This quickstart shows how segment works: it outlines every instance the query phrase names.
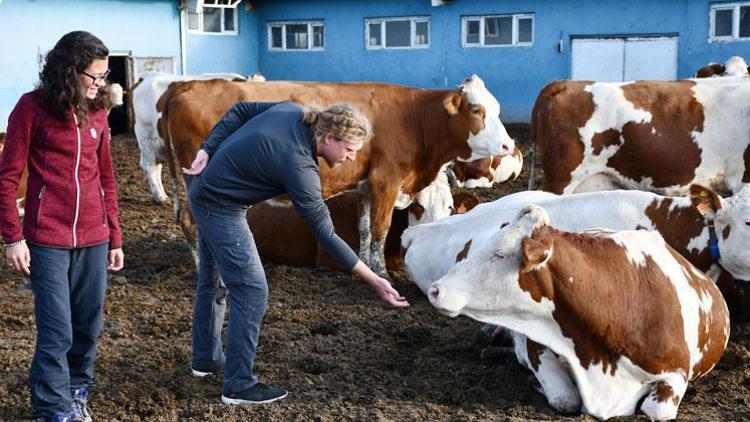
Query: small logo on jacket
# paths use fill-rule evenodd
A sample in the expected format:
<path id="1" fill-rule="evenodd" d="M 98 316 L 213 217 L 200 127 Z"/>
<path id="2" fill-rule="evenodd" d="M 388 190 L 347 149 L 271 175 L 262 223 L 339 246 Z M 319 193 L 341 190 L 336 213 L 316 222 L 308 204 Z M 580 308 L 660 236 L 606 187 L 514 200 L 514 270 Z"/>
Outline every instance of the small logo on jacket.
<path id="1" fill-rule="evenodd" d="M 92 137 L 95 138 L 97 137 L 97 133 L 95 128 L 91 128 L 90 131 Z"/>

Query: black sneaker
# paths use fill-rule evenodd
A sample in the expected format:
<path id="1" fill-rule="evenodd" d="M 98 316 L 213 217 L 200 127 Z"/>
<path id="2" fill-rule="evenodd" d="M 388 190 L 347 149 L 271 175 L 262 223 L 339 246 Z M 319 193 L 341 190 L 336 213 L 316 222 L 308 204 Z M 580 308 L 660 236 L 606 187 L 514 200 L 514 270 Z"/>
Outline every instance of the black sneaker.
<path id="1" fill-rule="evenodd" d="M 222 363 L 217 365 L 191 365 L 191 372 L 192 376 L 198 378 L 202 378 L 215 373 L 219 372 L 223 370 L 224 366 Z"/>
<path id="2" fill-rule="evenodd" d="M 252 387 L 239 392 L 231 392 L 227 394 L 222 394 L 222 403 L 235 405 L 244 404 L 263 404 L 270 403 L 288 396 L 288 391 L 284 389 L 280 388 L 271 387 L 261 383 L 257 383 Z"/>

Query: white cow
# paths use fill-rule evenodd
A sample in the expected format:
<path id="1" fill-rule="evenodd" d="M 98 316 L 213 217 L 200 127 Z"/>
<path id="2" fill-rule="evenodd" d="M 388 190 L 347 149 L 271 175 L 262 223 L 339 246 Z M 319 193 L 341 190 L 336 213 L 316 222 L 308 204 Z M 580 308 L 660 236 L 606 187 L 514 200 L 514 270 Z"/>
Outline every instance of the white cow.
<path id="1" fill-rule="evenodd" d="M 208 73 L 200 75 L 177 75 L 158 72 L 147 72 L 139 82 L 131 90 L 135 119 L 134 129 L 140 151 L 140 165 L 144 172 L 155 202 L 163 205 L 168 199 L 163 186 L 161 175 L 162 163 L 165 157 L 164 146 L 164 141 L 158 134 L 157 123 L 162 114 L 156 110 L 156 103 L 172 82 L 201 79 L 203 80 L 220 78 L 230 80 L 240 79 L 245 80 L 244 76 L 234 73 Z"/>
<path id="2" fill-rule="evenodd" d="M 700 269 L 708 273 L 716 280 L 730 275 L 736 280 L 750 280 L 750 186 L 725 200 L 711 190 L 696 186 L 692 188 L 690 198 L 674 198 L 641 191 L 604 191 L 560 196 L 542 191 L 525 191 L 506 196 L 493 202 L 481 204 L 466 214 L 451 216 L 437 222 L 410 227 L 402 234 L 402 246 L 405 250 L 404 263 L 410 278 L 426 293 L 430 284 L 444 275 L 459 261 L 468 257 L 485 245 L 496 229 L 510 222 L 519 211 L 531 203 L 543 206 L 550 217 L 552 225 L 563 230 L 578 232 L 593 228 L 624 230 L 642 228 L 659 231 L 670 245 Z M 712 259 L 709 246 L 710 237 L 708 224 L 714 221 L 719 259 Z M 695 204 L 702 204 L 708 211 L 703 217 Z"/>
<path id="3" fill-rule="evenodd" d="M 725 349 L 729 336 L 729 313 L 721 294 L 712 281 L 669 247 L 658 233 L 643 230 L 578 234 L 560 231 L 549 225 L 549 218 L 543 208 L 531 206 L 522 210 L 518 219 L 505 228 L 492 230 L 494 234 L 479 251 L 457 265 L 429 288 L 429 299 L 434 306 L 449 316 L 463 315 L 513 330 L 518 360 L 533 371 L 550 405 L 563 413 L 581 411 L 601 419 L 634 414 L 638 406 L 650 418 L 656 420 L 674 419 L 689 382 L 706 374 L 717 364 Z"/>

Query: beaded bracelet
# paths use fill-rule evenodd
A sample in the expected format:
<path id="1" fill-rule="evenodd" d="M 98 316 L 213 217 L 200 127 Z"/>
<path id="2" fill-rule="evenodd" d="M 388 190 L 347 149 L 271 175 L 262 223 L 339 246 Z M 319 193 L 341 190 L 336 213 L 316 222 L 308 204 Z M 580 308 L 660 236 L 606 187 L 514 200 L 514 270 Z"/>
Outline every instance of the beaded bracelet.
<path id="1" fill-rule="evenodd" d="M 27 244 L 26 243 L 25 239 L 20 239 L 20 240 L 12 242 L 7 243 L 5 244 L 6 248 L 7 249 L 8 249 L 17 245 L 23 244 Z"/>

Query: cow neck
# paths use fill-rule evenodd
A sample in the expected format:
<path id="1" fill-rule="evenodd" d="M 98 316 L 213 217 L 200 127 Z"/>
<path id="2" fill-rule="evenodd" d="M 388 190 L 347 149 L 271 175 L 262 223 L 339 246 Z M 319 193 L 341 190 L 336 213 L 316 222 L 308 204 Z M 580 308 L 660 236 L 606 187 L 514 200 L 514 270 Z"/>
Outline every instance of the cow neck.
<path id="1" fill-rule="evenodd" d="M 418 90 L 415 96 L 412 121 L 416 121 L 414 136 L 417 142 L 417 151 L 416 162 L 422 176 L 415 179 L 411 185 L 410 193 L 417 193 L 432 183 L 443 165 L 456 157 L 461 152 L 454 141 L 448 122 L 449 117 L 444 109 L 443 100 L 447 95 L 453 94 L 455 90 Z"/>
<path id="2" fill-rule="evenodd" d="M 564 336 L 572 340 L 575 353 L 585 370 L 593 364 L 601 364 L 601 371 L 613 375 L 617 372 L 620 358 L 624 356 L 648 372 L 656 373 L 685 367 L 689 362 L 688 349 L 683 347 L 673 348 L 668 337 L 658 336 L 648 343 L 638 341 L 641 333 L 651 330 L 662 333 L 684 333 L 682 319 L 661 319 L 653 313 L 660 308 L 667 315 L 679 314 L 680 305 L 675 288 L 652 257 L 645 255 L 648 276 L 644 276 L 642 267 L 632 264 L 625 249 L 609 238 L 561 232 L 545 227 L 554 240 L 554 253 L 544 266 L 531 272 L 535 283 L 550 284 L 544 291 L 554 305 L 552 316 Z M 647 284 L 651 294 L 643 295 L 644 277 L 652 280 Z M 531 280 L 526 280 L 526 291 L 532 294 L 529 290 Z M 608 274 L 607 283 L 601 282 L 603 274 Z M 658 326 L 648 325 L 656 321 Z M 611 268 L 617 268 L 616 274 Z"/>
<path id="3" fill-rule="evenodd" d="M 654 199 L 646 208 L 645 215 L 652 223 L 654 227 L 662 236 L 669 245 L 676 250 L 700 270 L 706 272 L 711 267 L 712 261 L 707 244 L 697 251 L 688 248 L 691 240 L 703 234 L 705 221 L 699 212 L 688 199 L 684 204 L 684 199 L 663 197 Z"/>

